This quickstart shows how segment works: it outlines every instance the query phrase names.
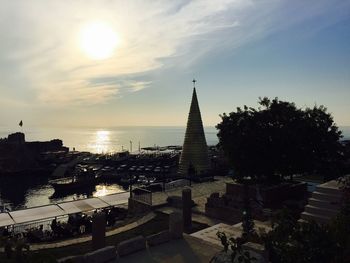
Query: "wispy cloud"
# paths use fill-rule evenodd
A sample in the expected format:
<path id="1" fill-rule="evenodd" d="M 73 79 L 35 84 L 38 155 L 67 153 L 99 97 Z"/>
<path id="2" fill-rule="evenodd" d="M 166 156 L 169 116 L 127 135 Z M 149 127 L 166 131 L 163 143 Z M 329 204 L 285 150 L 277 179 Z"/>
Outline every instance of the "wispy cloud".
<path id="1" fill-rule="evenodd" d="M 116 96 L 128 92 L 136 92 L 153 84 L 148 80 L 139 80 L 138 75 L 167 66 L 188 65 L 212 51 L 224 48 L 231 50 L 243 44 L 292 25 L 322 14 L 332 5 L 326 0 L 310 1 L 292 1 L 268 0 L 264 1 L 242 0 L 203 0 L 189 1 L 185 0 L 163 1 L 112 1 L 108 0 L 92 1 L 59 1 L 49 0 L 45 1 L 35 0 L 29 1 L 9 0 L 2 2 L 0 13 L 0 32 L 2 36 L 0 47 L 0 87 L 9 94 L 28 90 L 33 93 L 37 103 L 65 105 L 70 104 L 90 104 L 103 103 Z M 107 60 L 95 61 L 88 59 L 79 48 L 77 36 L 83 24 L 94 20 L 100 20 L 110 24 L 120 36 L 121 42 L 113 57 Z M 339 8 L 343 8 L 339 1 L 335 1 Z"/>

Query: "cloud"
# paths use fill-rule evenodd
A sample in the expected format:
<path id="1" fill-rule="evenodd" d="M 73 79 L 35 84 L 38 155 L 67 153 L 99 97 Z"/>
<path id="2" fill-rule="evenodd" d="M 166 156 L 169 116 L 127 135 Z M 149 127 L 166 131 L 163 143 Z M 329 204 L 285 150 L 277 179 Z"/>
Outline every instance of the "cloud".
<path id="1" fill-rule="evenodd" d="M 3 94 L 13 97 L 31 93 L 36 103 L 45 105 L 90 104 L 103 103 L 116 96 L 120 96 L 127 92 L 136 92 L 153 84 L 148 80 L 140 80 L 139 76 L 151 71 L 174 66 L 189 66 L 212 51 L 225 49 L 232 50 L 248 42 L 258 39 L 278 30 L 282 30 L 310 18 L 321 15 L 334 6 L 338 6 L 337 10 L 346 9 L 337 1 L 331 5 L 327 0 L 309 1 L 287 1 L 271 0 L 267 1 L 239 0 L 203 0 L 189 1 L 185 0 L 163 1 L 113 1 L 109 0 L 89 1 L 78 0 L 74 1 L 34 0 L 30 1 L 8 0 L 2 2 L 0 13 L 0 31 L 2 38 L 0 45 L 0 84 Z M 119 35 L 121 42 L 113 57 L 107 60 L 95 61 L 86 57 L 81 50 L 78 43 L 79 30 L 89 21 L 103 21 L 111 25 Z"/>

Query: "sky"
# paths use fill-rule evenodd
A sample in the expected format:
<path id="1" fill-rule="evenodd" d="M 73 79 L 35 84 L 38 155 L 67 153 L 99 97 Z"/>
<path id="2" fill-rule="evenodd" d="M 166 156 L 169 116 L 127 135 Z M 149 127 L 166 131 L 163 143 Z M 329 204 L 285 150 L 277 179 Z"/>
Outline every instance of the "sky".
<path id="1" fill-rule="evenodd" d="M 325 105 L 332 114 L 336 123 L 341 126 L 350 126 L 350 1 L 346 0 L 199 0 L 195 1 L 181 0 L 164 1 L 150 0 L 121 1 L 111 0 L 86 1 L 82 0 L 33 0 L 29 1 L 13 0 L 0 0 L 0 126 L 17 127 L 21 119 L 27 127 L 74 127 L 153 126 L 185 126 L 192 94 L 192 78 L 197 80 L 196 87 L 204 126 L 214 126 L 220 121 L 220 114 L 234 111 L 236 107 L 246 105 L 255 107 L 259 97 L 266 96 L 294 102 L 301 107 Z M 99 46 L 90 46 L 97 41 Z"/>

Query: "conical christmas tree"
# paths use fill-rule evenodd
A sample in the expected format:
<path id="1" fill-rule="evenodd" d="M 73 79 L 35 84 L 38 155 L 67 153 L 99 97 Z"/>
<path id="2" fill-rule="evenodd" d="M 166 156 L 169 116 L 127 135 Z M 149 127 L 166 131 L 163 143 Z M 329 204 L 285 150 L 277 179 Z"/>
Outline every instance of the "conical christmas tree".
<path id="1" fill-rule="evenodd" d="M 205 137 L 201 115 L 198 103 L 196 91 L 194 86 L 193 92 L 189 115 L 188 118 L 187 125 L 183 147 L 180 159 L 179 168 L 179 173 L 183 175 L 187 175 L 190 167 L 196 171 L 194 172 L 198 175 L 205 172 L 209 169 L 209 162 L 207 145 Z"/>

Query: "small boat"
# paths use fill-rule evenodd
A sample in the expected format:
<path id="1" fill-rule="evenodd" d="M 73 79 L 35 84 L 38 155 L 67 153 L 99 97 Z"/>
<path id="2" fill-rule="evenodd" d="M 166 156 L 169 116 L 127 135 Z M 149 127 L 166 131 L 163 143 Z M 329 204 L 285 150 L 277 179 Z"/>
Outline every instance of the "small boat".
<path id="1" fill-rule="evenodd" d="M 52 187 L 54 188 L 55 192 L 60 193 L 65 192 L 63 193 L 69 192 L 73 192 L 79 190 L 90 189 L 95 187 L 96 183 L 96 179 L 94 178 L 81 178 L 77 179 L 75 178 L 71 178 L 68 180 L 62 180 L 54 182 L 51 182 Z"/>
<path id="2" fill-rule="evenodd" d="M 107 182 L 106 181 L 116 182 L 120 180 L 120 174 L 113 168 L 108 166 L 103 168 L 97 173 L 97 177 L 99 178 L 99 181 Z"/>

